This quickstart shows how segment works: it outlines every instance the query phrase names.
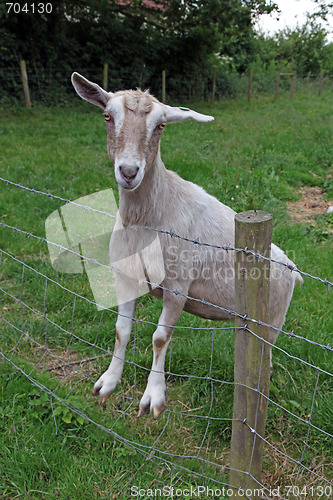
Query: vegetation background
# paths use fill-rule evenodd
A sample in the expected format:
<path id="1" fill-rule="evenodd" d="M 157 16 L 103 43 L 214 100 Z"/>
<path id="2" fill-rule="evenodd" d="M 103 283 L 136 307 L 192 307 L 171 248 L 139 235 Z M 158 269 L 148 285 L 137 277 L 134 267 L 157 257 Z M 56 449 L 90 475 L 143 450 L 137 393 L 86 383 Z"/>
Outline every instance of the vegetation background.
<path id="1" fill-rule="evenodd" d="M 2 178 L 73 200 L 111 186 L 116 191 L 113 170 L 106 153 L 103 120 L 98 110 L 81 101 L 70 88 L 69 77 L 74 68 L 94 80 L 102 79 L 102 64 L 109 62 L 111 87 L 150 85 L 163 68 L 170 72 L 170 98 L 180 106 L 190 87 L 200 90 L 199 77 L 210 79 L 216 68 L 222 100 L 212 104 L 192 97 L 191 108 L 215 116 L 211 124 L 184 123 L 166 127 L 162 141 L 162 155 L 167 167 L 201 186 L 235 210 L 264 209 L 274 214 L 274 242 L 287 251 L 301 269 L 333 281 L 333 218 L 323 212 L 294 222 L 289 205 L 300 200 L 304 190 L 316 189 L 325 204 L 333 200 L 333 98 L 332 89 L 327 85 L 320 98 L 310 84 L 300 85 L 293 100 L 282 90 L 278 101 L 258 88 L 255 102 L 247 103 L 244 97 L 236 99 L 242 75 L 252 67 L 262 82 L 274 80 L 276 70 L 296 70 L 310 82 L 322 71 L 332 78 L 332 44 L 326 43 L 325 32 L 313 18 L 293 32 L 288 30 L 271 39 L 253 32 L 253 16 L 272 8 L 267 1 L 168 2 L 170 10 L 146 10 L 140 1 L 125 6 L 122 2 L 54 2 L 53 17 L 22 14 L 10 17 L 1 5 L 1 59 L 0 170 Z M 169 408 L 156 423 L 149 417 L 136 420 L 138 402 L 143 391 L 151 361 L 151 337 L 155 326 L 138 323 L 126 357 L 142 367 L 140 370 L 127 363 L 121 385 L 103 413 L 91 395 L 91 381 L 79 381 L 76 374 L 66 377 L 58 362 L 29 339 L 22 340 L 20 332 L 6 322 L 24 330 L 58 356 L 72 363 L 99 355 L 89 366 L 89 376 L 96 378 L 109 362 L 98 349 L 94 350 L 55 327 L 46 327 L 45 310 L 50 321 L 92 343 L 99 331 L 98 346 L 113 351 L 115 314 L 104 314 L 82 300 L 76 299 L 73 320 L 73 295 L 49 284 L 45 296 L 45 281 L 26 267 L 30 266 L 75 292 L 92 299 L 86 275 L 63 275 L 52 269 L 45 244 L 1 227 L 0 247 L 26 264 L 23 275 L 21 265 L 3 253 L 1 259 L 1 352 L 13 361 L 0 363 L 0 499 L 54 498 L 71 499 L 98 498 L 128 500 L 133 484 L 145 489 L 166 486 L 183 487 L 203 484 L 200 473 L 227 484 L 232 411 L 233 351 L 232 325 L 211 323 L 184 313 L 173 339 L 170 372 L 181 375 L 168 377 Z M 300 461 L 325 480 L 333 482 L 332 452 L 331 425 L 333 420 L 332 377 L 322 374 L 312 403 L 318 372 L 276 350 L 266 437 L 272 445 L 265 448 L 264 483 L 269 489 L 294 484 L 310 498 L 318 498 L 318 487 L 323 487 L 322 499 L 331 497 L 326 482 L 305 471 L 298 476 L 298 465 L 284 455 Z M 333 319 L 331 292 L 319 282 L 307 278 L 303 287 L 296 289 L 285 328 L 325 346 L 332 343 Z M 44 238 L 44 220 L 63 203 L 0 182 L 0 220 Z M 281 334 L 276 346 L 332 374 L 332 353 Z M 158 447 L 170 454 L 198 455 L 210 463 L 173 457 L 174 462 L 200 475 L 190 474 L 152 456 L 148 460 L 118 437 L 150 446 L 158 439 Z M 35 97 L 33 110 L 23 110 L 18 68 L 20 58 L 26 59 Z M 147 296 L 140 300 L 138 320 L 158 320 L 160 303 Z M 319 430 L 310 428 L 295 417 L 307 419 L 313 405 L 312 422 Z M 212 354 L 211 376 L 227 384 L 212 384 L 204 379 L 209 373 Z M 49 387 L 65 404 L 41 390 Z M 212 416 L 207 428 L 207 420 L 186 415 Z M 207 328 L 194 334 L 186 328 Z M 212 353 L 212 325 L 216 328 Z M 203 377 L 199 382 L 188 376 Z M 21 299 L 32 311 L 22 306 Z"/>
<path id="2" fill-rule="evenodd" d="M 114 91 L 123 88 L 148 88 L 159 97 L 161 93 L 161 73 L 166 70 L 168 99 L 208 97 L 211 89 L 213 73 L 216 77 L 216 92 L 218 98 L 235 97 L 239 91 L 239 78 L 253 69 L 259 92 L 271 91 L 277 71 L 286 72 L 296 71 L 300 78 L 317 79 L 322 71 L 326 77 L 333 77 L 333 43 L 328 42 L 329 26 L 321 23 L 333 9 L 332 2 L 325 0 L 313 0 L 317 8 L 314 14 L 308 17 L 304 25 L 292 30 L 287 28 L 270 38 L 255 31 L 255 22 L 262 14 L 276 11 L 278 5 L 268 0 L 159 0 L 152 2 L 137 0 L 126 1 L 112 0 L 59 0 L 51 2 L 53 12 L 40 14 L 32 10 L 24 0 L 18 0 L 15 14 L 13 6 L 9 11 L 8 3 L 2 2 L 0 8 L 0 76 L 3 88 L 0 99 L 4 106 L 22 100 L 19 61 L 26 60 L 33 102 L 51 105 L 71 101 L 72 91 L 68 76 L 75 70 L 102 83 L 104 63 L 109 65 L 109 88 Z"/>

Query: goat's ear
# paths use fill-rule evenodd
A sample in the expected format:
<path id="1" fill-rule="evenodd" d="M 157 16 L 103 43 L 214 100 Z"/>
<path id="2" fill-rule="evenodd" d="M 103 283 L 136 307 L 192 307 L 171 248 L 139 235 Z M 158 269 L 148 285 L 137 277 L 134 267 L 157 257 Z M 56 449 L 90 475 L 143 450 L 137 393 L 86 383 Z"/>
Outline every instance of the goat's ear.
<path id="1" fill-rule="evenodd" d="M 214 117 L 196 112 L 187 108 L 171 107 L 167 105 L 164 105 L 166 116 L 166 123 L 172 123 L 184 121 L 190 119 L 200 122 L 209 122 L 214 120 Z"/>
<path id="2" fill-rule="evenodd" d="M 95 105 L 100 107 L 104 110 L 109 100 L 114 94 L 107 92 L 98 85 L 88 80 L 78 73 L 74 72 L 71 78 L 72 83 L 76 91 L 80 97 Z"/>

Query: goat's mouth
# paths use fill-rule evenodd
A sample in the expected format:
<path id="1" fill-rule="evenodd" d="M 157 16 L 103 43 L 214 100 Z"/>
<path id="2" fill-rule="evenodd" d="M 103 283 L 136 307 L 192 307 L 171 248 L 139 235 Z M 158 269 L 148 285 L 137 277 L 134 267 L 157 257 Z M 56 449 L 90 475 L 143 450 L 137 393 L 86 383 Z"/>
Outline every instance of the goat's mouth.
<path id="1" fill-rule="evenodd" d="M 143 179 L 137 178 L 134 179 L 130 181 L 126 181 L 125 179 L 116 179 L 119 186 L 125 190 L 126 191 L 132 191 L 136 190 L 140 185 L 142 180 Z"/>

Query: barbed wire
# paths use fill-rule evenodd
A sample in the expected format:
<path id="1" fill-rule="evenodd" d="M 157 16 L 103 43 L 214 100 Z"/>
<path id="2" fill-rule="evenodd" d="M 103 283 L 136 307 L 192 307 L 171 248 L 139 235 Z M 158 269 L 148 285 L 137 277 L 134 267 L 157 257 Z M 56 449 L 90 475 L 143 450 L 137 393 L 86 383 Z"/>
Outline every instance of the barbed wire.
<path id="1" fill-rule="evenodd" d="M 35 314 L 42 316 L 49 322 L 53 325 L 65 332 L 71 337 L 83 342 L 87 342 L 86 340 L 79 337 L 74 334 L 74 333 L 64 329 L 45 316 L 42 315 L 37 311 L 25 304 L 21 297 L 17 299 L 20 304 Z M 7 255 L 5 256 L 10 257 L 21 264 L 23 269 L 27 268 L 33 271 L 47 280 L 49 280 L 66 290 L 62 285 L 44 275 L 30 266 L 12 256 L 6 251 L 1 251 L 1 262 L 2 260 L 2 254 Z M 333 436 L 325 431 L 321 430 L 317 427 L 313 425 L 310 421 L 306 421 L 297 416 L 293 414 L 287 409 L 273 401 L 269 399 L 272 403 L 276 405 L 280 408 L 285 412 L 291 415 L 295 418 L 299 420 L 313 428 L 322 432 L 329 437 L 333 437 Z M 215 382 L 226 383 L 220 380 L 209 377 L 197 377 L 190 375 L 181 375 L 173 373 L 169 370 L 166 374 L 169 375 L 176 376 L 209 380 L 211 384 Z M 74 370 L 79 373 L 85 378 L 85 373 L 82 372 L 75 367 L 73 367 L 70 363 L 66 362 L 66 366 L 71 370 L 75 369 Z M 11 325 L 14 329 L 19 330 L 22 335 L 26 334 L 27 333 L 17 328 L 15 325 L 9 323 L 2 315 L 1 318 L 6 324 Z M 204 416 L 208 421 L 213 420 L 225 420 L 223 419 L 217 419 L 208 415 L 209 416 Z M 14 299 L 16 299 L 13 295 L 7 292 L 1 288 L 2 292 Z M 283 352 L 294 359 L 296 359 L 301 362 L 305 362 L 304 361 L 289 354 L 284 351 Z M 28 335 L 29 338 L 33 341 L 41 348 L 44 348 L 41 344 L 35 341 L 32 337 Z M 254 335 L 258 336 L 253 332 L 245 325 L 244 329 L 245 329 Z M 79 296 L 73 292 L 67 289 L 67 291 L 76 296 L 83 298 L 85 297 Z M 138 368 L 149 371 L 144 367 L 137 364 L 136 365 Z M 49 349 L 45 348 L 45 351 L 49 354 L 54 355 Z M 21 335 L 19 340 L 16 345 L 14 350 L 16 350 L 22 337 Z M 309 364 L 313 368 L 320 372 L 320 368 L 314 366 Z M 59 356 L 55 355 L 55 356 L 60 362 L 64 362 Z M 96 344 L 87 343 L 92 347 L 97 347 Z M 98 346 L 98 350 L 99 349 L 106 353 L 107 351 Z M 333 375 L 325 371 L 322 372 L 331 376 Z M 40 362 L 40 360 L 35 366 L 32 371 L 37 367 Z M 193 416 L 198 418 L 202 418 L 202 416 L 194 415 Z M 170 410 L 167 410 L 171 413 L 177 413 Z M 131 364 L 134 362 L 124 360 Z M 23 278 L 24 272 L 22 272 L 22 282 Z M 47 289 L 47 286 L 45 286 L 45 294 Z M 280 350 L 282 349 L 275 346 L 274 347 Z M 249 387 L 247 389 L 257 390 Z M 264 394 L 259 392 L 260 395 L 265 396 Z M 178 414 L 182 415 L 186 414 L 178 413 Z M 45 296 L 44 298 L 44 305 L 45 303 Z M 213 342 L 212 344 L 212 350 L 213 348 Z M 151 324 L 155 323 L 149 322 Z M 89 379 L 91 380 L 91 376 Z M 74 308 L 73 313 L 74 315 Z"/>
<path id="2" fill-rule="evenodd" d="M 143 229 L 165 235 L 200 246 L 211 248 L 217 250 L 233 251 L 238 252 L 243 252 L 247 255 L 253 255 L 258 261 L 262 260 L 269 261 L 305 276 L 318 281 L 322 283 L 330 288 L 333 287 L 333 282 L 310 274 L 299 269 L 296 265 L 292 265 L 263 255 L 247 248 L 238 248 L 231 245 L 219 245 L 206 242 L 202 242 L 197 238 L 190 238 L 179 235 L 171 230 L 159 229 L 143 225 L 145 226 L 139 226 Z M 102 211 L 87 205 L 80 204 L 71 200 L 56 195 L 32 188 L 24 186 L 20 183 L 16 183 L 7 179 L 0 177 L 0 180 L 8 185 L 12 185 L 19 188 L 34 194 L 38 194 L 46 196 L 52 199 L 56 199 L 81 208 L 85 210 L 89 210 L 114 219 L 118 217 L 105 211 Z"/>
<path id="3" fill-rule="evenodd" d="M 74 320 L 77 300 L 83 300 L 92 305 L 99 304 L 73 291 L 4 250 L 0 250 L 0 265 L 5 266 L 7 261 L 4 256 L 22 266 L 20 291 L 18 295 L 2 286 L 0 290 L 4 297 L 16 302 L 21 308 L 20 322 L 19 326 L 9 317 L 9 313 L 0 306 L 0 323 L 16 332 L 18 336 L 9 354 L 2 349 L 0 357 L 9 363 L 39 389 L 49 395 L 51 412 L 58 433 L 57 418 L 53 405 L 55 401 L 110 435 L 119 442 L 128 446 L 142 456 L 143 461 L 140 467 L 133 472 L 121 490 L 122 492 L 144 466 L 149 462 L 177 471 L 176 476 L 182 481 L 181 473 L 185 473 L 219 487 L 238 488 L 207 473 L 204 468 L 215 467 L 220 473 L 236 471 L 225 464 L 221 464 L 201 456 L 208 438 L 210 423 L 218 421 L 241 422 L 249 429 L 255 440 L 259 439 L 280 456 L 294 464 L 297 470 L 294 485 L 298 484 L 301 473 L 306 473 L 315 479 L 319 479 L 332 488 L 333 484 L 330 480 L 305 465 L 304 458 L 309 445 L 310 430 L 316 431 L 328 438 L 333 438 L 332 434 L 314 424 L 312 417 L 321 374 L 332 377 L 331 373 L 302 359 L 263 339 L 249 328 L 248 322 L 273 328 L 272 325 L 238 314 L 228 308 L 221 308 L 233 316 L 238 316 L 246 323 L 239 328 L 257 337 L 262 343 L 262 362 L 265 343 L 293 360 L 303 364 L 317 373 L 316 381 L 312 395 L 311 409 L 308 417 L 304 418 L 292 412 L 282 404 L 278 403 L 260 391 L 259 387 L 242 386 L 258 394 L 258 401 L 256 415 L 257 420 L 259 400 L 262 396 L 275 407 L 308 428 L 299 460 L 280 449 L 266 438 L 257 433 L 256 424 L 252 428 L 247 421 L 235 418 L 217 417 L 212 414 L 215 394 L 214 384 L 236 385 L 235 382 L 221 380 L 213 376 L 213 358 L 216 334 L 235 327 L 203 328 L 177 325 L 172 329 L 209 330 L 211 337 L 211 349 L 207 377 L 191 374 L 178 374 L 171 370 L 172 338 L 169 353 L 169 369 L 164 372 L 168 377 L 197 380 L 207 383 L 210 391 L 210 396 L 207 403 L 207 411 L 203 415 L 173 410 L 167 398 L 166 422 L 152 443 L 147 445 L 119 434 L 116 430 L 116 423 L 128 414 L 133 405 L 139 402 L 135 393 L 137 385 L 136 370 L 151 372 L 135 359 L 137 331 L 136 326 L 141 323 L 156 326 L 160 324 L 142 319 L 131 318 L 134 322 L 134 339 L 132 359 L 124 360 L 134 371 L 134 379 L 131 396 L 122 396 L 128 403 L 127 407 L 121 410 L 110 427 L 104 426 L 70 399 L 75 388 L 83 381 L 94 382 L 93 377 L 89 370 L 90 363 L 89 359 L 78 360 L 78 365 L 72 363 L 69 354 L 76 342 L 85 344 L 91 350 L 97 349 L 101 356 L 114 356 L 114 354 L 98 345 L 98 334 L 104 312 L 119 314 L 115 309 L 103 308 L 94 341 L 90 341 L 74 332 Z M 185 448 L 183 453 L 175 453 L 168 449 L 163 449 L 163 442 L 171 417 L 206 420 L 205 427 L 199 442 L 198 450 L 192 454 L 187 453 Z M 65 327 L 48 316 L 46 307 L 48 290 L 48 283 L 52 283 L 74 299 L 69 327 Z M 45 281 L 43 302 L 41 311 L 30 305 L 23 296 L 25 273 L 28 269 Z M 65 372 L 56 386 L 42 384 L 34 373 L 41 369 L 42 362 L 49 355 L 63 367 Z M 23 339 L 27 339 L 43 352 L 41 358 L 35 361 L 29 370 L 21 366 L 20 348 Z M 113 266 L 107 266 L 71 250 L 32 233 L 1 222 L 2 227 L 41 242 L 55 245 L 60 249 L 71 252 L 81 258 L 110 269 Z M 61 356 L 48 345 L 49 334 L 48 325 L 65 335 L 68 356 Z M 30 314 L 45 321 L 45 338 L 43 343 L 34 338 L 33 328 L 25 324 L 25 314 Z M 275 329 L 291 338 L 296 338 L 328 351 L 333 351 L 331 345 L 326 346 L 291 332 Z M 65 398 L 56 393 L 60 387 L 66 387 L 66 380 L 73 371 L 80 379 L 69 386 Z M 15 185 L 32 193 L 42 194 L 69 203 L 76 203 L 7 181 L 10 185 Z M 158 285 L 162 289 L 214 307 L 219 306 Z M 248 480 L 255 479 L 251 473 L 253 458 L 253 451 L 249 471 L 237 471 L 247 475 Z M 304 274 L 331 287 L 330 281 Z M 186 461 L 196 462 L 201 466 L 200 473 Z M 183 238 L 168 231 L 155 230 L 170 236 Z M 269 495 L 270 489 L 260 483 L 260 487 Z M 194 244 L 203 244 L 195 240 L 185 239 Z M 80 366 L 88 363 L 88 371 Z M 76 204 L 85 209 L 91 209 L 84 205 Z M 288 500 L 279 493 L 278 498 Z M 258 259 L 263 257 L 252 252 Z M 238 249 L 222 248 L 228 251 Z M 245 493 L 243 498 L 251 498 Z M 251 253 L 246 249 L 239 250 Z M 210 500 L 211 496 L 205 495 Z"/>
<path id="4" fill-rule="evenodd" d="M 151 287 L 172 293 L 172 294 L 180 296 L 188 300 L 212 307 L 222 311 L 234 317 L 238 317 L 244 321 L 248 321 L 258 325 L 266 327 L 271 329 L 278 333 L 282 333 L 286 335 L 290 338 L 294 338 L 303 340 L 311 344 L 322 348 L 329 351 L 333 351 L 333 347 L 329 344 L 325 346 L 305 337 L 297 335 L 294 331 L 290 332 L 286 332 L 282 328 L 278 328 L 270 324 L 263 321 L 251 318 L 246 314 L 244 315 L 240 314 L 233 310 L 205 300 L 206 299 L 199 299 L 188 295 L 178 290 L 174 290 L 162 285 L 146 280 L 142 280 L 143 284 L 146 284 Z M 95 259 L 85 256 L 60 244 L 47 240 L 46 238 L 37 236 L 30 232 L 25 231 L 16 227 L 10 226 L 0 221 L 0 226 L 28 236 L 53 246 L 70 253 L 84 260 L 100 266 L 106 269 L 126 276 L 126 274 L 113 266 L 101 263 Z M 170 325 L 159 325 L 168 327 Z M 104 307 L 97 304 L 98 307 Z"/>
<path id="5" fill-rule="evenodd" d="M 327 432 L 320 429 L 301 417 L 294 414 L 289 410 L 278 403 L 269 399 L 266 394 L 256 389 L 243 384 L 232 382 L 228 382 L 213 378 L 209 375 L 204 377 L 186 374 L 181 374 L 175 373 L 170 370 L 161 372 L 156 370 L 149 369 L 132 361 L 124 359 L 105 349 L 78 336 L 57 324 L 25 303 L 21 298 L 17 298 L 2 288 L 0 286 L 0 291 L 19 303 L 33 313 L 40 317 L 71 337 L 92 347 L 96 348 L 106 354 L 117 358 L 146 372 L 164 373 L 169 376 L 187 379 L 191 379 L 208 381 L 212 383 L 217 383 L 229 385 L 237 385 L 257 393 L 272 403 L 278 408 L 301 422 L 311 426 L 316 430 L 323 432 L 326 435 L 333 438 L 333 434 Z M 263 339 L 245 325 L 244 327 L 238 327 L 238 329 L 247 331 L 265 344 L 275 348 L 292 359 L 304 364 L 320 373 L 333 377 L 333 374 L 328 372 L 286 352 L 286 351 Z M 61 285 L 35 270 L 22 261 L 19 261 L 5 251 L 0 250 L 0 252 L 12 258 L 23 266 L 28 268 L 44 278 L 51 281 L 76 297 L 85 299 L 85 297 L 79 295 L 65 288 Z M 226 420 L 230 421 L 234 420 L 228 418 L 208 417 L 204 415 L 186 415 L 190 417 L 222 421 Z M 12 324 L 2 317 L 2 320 L 21 334 L 20 341 L 23 335 L 29 335 L 19 328 Z M 234 330 L 235 326 L 227 327 L 211 328 L 212 336 L 214 331 Z M 136 322 L 140 322 L 155 326 L 160 326 L 159 324 L 134 318 L 130 318 Z M 176 329 L 189 329 L 198 330 L 198 328 L 191 328 L 193 327 L 162 325 Z M 47 353 L 56 358 L 61 362 L 63 362 L 62 358 L 53 353 L 50 349 L 46 348 Z M 71 369 L 85 376 L 85 374 L 66 361 L 66 365 Z M 169 410 L 171 414 L 184 415 L 185 413 Z M 32 339 L 40 348 L 44 346 Z M 118 315 L 117 311 L 109 310 Z M 206 330 L 203 326 L 200 330 Z M 87 377 L 92 381 L 92 377 Z M 87 299 L 90 303 L 94 303 Z"/>
<path id="6" fill-rule="evenodd" d="M 196 455 L 184 455 L 167 452 L 155 447 L 156 442 L 164 431 L 164 428 L 152 446 L 134 442 L 121 436 L 113 430 L 116 423 L 116 421 L 110 429 L 104 426 L 94 420 L 77 406 L 68 401 L 69 392 L 66 397 L 62 398 L 55 394 L 55 389 L 51 390 L 31 376 L 41 362 L 40 359 L 28 373 L 15 363 L 13 359 L 14 353 L 17 349 L 20 339 L 18 340 L 10 358 L 6 356 L 3 352 L 0 352 L 0 356 L 5 360 L 9 362 L 20 372 L 34 385 L 49 394 L 52 412 L 56 426 L 56 417 L 54 413 L 52 401 L 54 399 L 73 412 L 96 426 L 101 430 L 111 435 L 117 440 L 129 446 L 145 456 L 149 460 L 161 461 L 175 467 L 204 479 L 215 482 L 218 485 L 226 486 L 236 490 L 237 488 L 233 486 L 187 468 L 171 461 L 171 459 L 179 458 L 184 459 L 195 459 L 207 464 L 214 465 L 225 470 L 238 470 L 217 464 Z M 229 421 L 239 421 L 248 427 L 252 434 L 261 439 L 269 446 L 282 456 L 287 459 L 293 462 L 302 469 L 321 479 L 332 487 L 333 483 L 302 464 L 302 459 L 304 455 L 304 450 L 300 460 L 295 459 L 276 447 L 265 438 L 257 433 L 256 429 L 251 427 L 245 420 L 230 418 Z M 25 336 L 56 358 L 61 361 L 72 370 L 78 371 L 85 378 L 92 380 L 90 376 L 74 367 L 69 363 L 63 360 L 44 345 L 39 343 L 25 331 L 19 329 L 5 319 L 1 312 L 1 319 Z M 305 422 L 310 428 L 311 426 L 331 437 L 333 436 L 311 424 L 312 410 L 309 420 Z M 319 371 L 312 399 L 313 402 L 318 386 Z M 125 414 L 130 408 L 133 403 L 137 401 L 133 398 L 131 404 L 122 414 L 119 418 Z M 200 447 L 202 448 L 208 429 L 208 424 Z M 260 395 L 264 395 L 257 389 L 245 386 L 249 389 L 254 390 Z M 209 415 L 205 416 L 208 422 L 215 419 Z M 211 376 L 212 356 L 211 354 L 209 372 Z M 166 412 L 170 414 L 175 413 L 167 407 Z M 266 492 L 270 490 L 263 485 L 260 485 Z M 210 383 L 218 381 L 210 377 Z M 289 413 L 287 409 L 279 405 L 280 408 Z M 74 336 L 73 332 L 68 332 L 70 336 Z M 248 473 L 248 478 L 252 478 L 252 474 Z M 269 402 L 276 403 L 268 397 Z M 278 498 L 285 499 L 285 497 L 279 495 Z M 136 364 L 136 366 L 143 369 L 145 368 Z M 181 414 L 189 418 L 190 415 Z M 155 456 L 157 452 L 162 456 Z M 244 498 L 251 498 L 245 494 Z M 198 377 L 207 380 L 206 377 Z M 23 262 L 21 266 L 26 266 Z M 292 416 L 299 418 L 297 415 Z"/>

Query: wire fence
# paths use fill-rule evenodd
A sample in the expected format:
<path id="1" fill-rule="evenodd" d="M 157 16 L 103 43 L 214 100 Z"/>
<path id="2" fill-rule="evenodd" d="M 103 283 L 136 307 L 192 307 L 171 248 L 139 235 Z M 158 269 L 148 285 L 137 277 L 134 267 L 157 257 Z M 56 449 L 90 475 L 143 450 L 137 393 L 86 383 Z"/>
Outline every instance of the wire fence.
<path id="1" fill-rule="evenodd" d="M 168 102 L 202 100 L 210 101 L 241 97 L 246 98 L 249 94 L 249 77 L 251 81 L 251 89 L 252 101 L 260 95 L 269 95 L 273 98 L 276 91 L 276 72 L 255 71 L 249 70 L 241 74 L 225 70 L 209 75 L 201 75 L 191 78 L 170 73 L 139 74 L 122 74 L 118 67 L 116 72 L 110 66 L 107 81 L 104 81 L 103 66 L 99 70 L 79 67 L 61 71 L 54 68 L 52 72 L 40 69 L 37 73 L 28 63 L 26 71 L 32 105 L 52 106 L 57 105 L 69 106 L 73 95 L 73 90 L 70 79 L 72 71 L 77 71 L 89 79 L 114 92 L 126 88 L 135 88 L 150 89 L 151 93 L 161 100 L 165 97 Z M 24 95 L 22 85 L 22 77 L 19 64 L 17 67 L 0 67 L 0 76 L 2 83 L 2 93 L 0 97 L 0 103 L 5 107 L 15 105 L 19 102 L 24 103 Z M 331 93 L 333 80 L 331 76 L 322 74 L 299 74 L 295 83 L 295 92 L 306 92 L 311 95 Z M 290 87 L 290 77 L 280 77 L 279 81 L 280 93 L 289 93 Z"/>
<path id="2" fill-rule="evenodd" d="M 39 258 L 18 258 L 4 248 L 0 249 L 1 295 L 1 358 L 30 381 L 40 392 L 48 395 L 57 434 L 62 407 L 68 409 L 78 418 L 90 423 L 139 455 L 142 461 L 139 467 L 129 473 L 125 484 L 117 485 L 119 495 L 131 493 L 137 476 L 153 463 L 161 473 L 153 488 L 162 488 L 166 476 L 173 477 L 181 492 L 187 491 L 190 481 L 192 495 L 204 498 L 231 497 L 238 488 L 228 482 L 231 469 L 227 448 L 220 449 L 214 435 L 230 434 L 230 427 L 235 418 L 229 413 L 221 414 L 221 407 L 217 403 L 229 388 L 231 393 L 235 384 L 231 376 L 223 378 L 221 354 L 227 336 L 235 326 L 196 326 L 184 324 L 173 327 L 166 372 L 167 382 L 167 403 L 164 417 L 160 418 L 154 431 L 139 437 L 135 418 L 145 378 L 150 371 L 146 366 L 147 354 L 141 334 L 150 335 L 159 324 L 145 318 L 133 318 L 133 339 L 125 361 L 125 382 L 109 404 L 107 412 L 98 412 L 88 396 L 95 380 L 106 360 L 112 356 L 112 336 L 110 330 L 118 313 L 115 309 L 103 307 L 96 313 L 97 302 L 91 298 L 85 276 L 80 276 L 78 285 L 53 270 L 48 259 L 46 245 L 54 245 L 86 261 L 91 258 L 23 228 L 15 227 L 1 220 L 4 242 L 9 231 L 23 238 L 37 241 Z M 302 445 L 293 450 L 273 439 L 272 435 L 262 436 L 244 420 L 252 434 L 265 444 L 265 468 L 281 468 L 288 477 L 282 486 L 277 478 L 264 474 L 263 482 L 257 485 L 261 495 L 270 498 L 296 498 L 305 491 L 307 498 L 330 498 L 333 491 L 333 472 L 331 463 L 318 465 L 313 462 L 316 452 L 311 453 L 311 446 L 320 441 L 327 443 L 327 450 L 332 449 L 332 422 L 318 419 L 324 399 L 318 396 L 322 387 L 332 385 L 333 376 L 330 366 L 333 348 L 330 344 L 323 345 L 294 331 L 278 330 L 282 336 L 293 340 L 288 349 L 261 339 L 288 362 L 288 375 L 293 381 L 292 368 L 308 378 L 310 383 L 307 394 L 299 394 L 300 400 L 306 397 L 309 401 L 307 414 L 300 412 L 297 400 L 291 406 L 286 404 L 282 393 L 266 396 L 256 388 L 244 386 L 269 401 L 270 416 L 278 422 L 287 419 L 290 425 L 296 428 Z M 181 358 L 184 352 L 179 349 L 180 334 L 186 335 L 186 340 L 191 346 L 195 335 L 206 358 L 204 369 L 195 371 L 192 365 L 185 370 Z M 246 248 L 242 249 L 229 246 L 217 248 L 227 252 L 243 252 L 288 268 L 322 284 L 330 290 L 333 285 L 331 281 L 261 255 Z M 20 189 L 31 195 L 43 196 L 76 206 L 84 211 L 97 209 L 1 178 L 4 189 Z M 221 308 L 228 314 L 241 317 L 246 323 L 242 329 L 259 338 L 251 326 L 257 324 L 273 327 L 246 315 L 242 317 L 233 310 Z M 145 229 L 198 245 L 218 247 L 207 242 L 186 238 L 171 231 L 145 227 Z M 181 397 L 183 384 L 199 395 L 191 403 Z M 313 363 L 310 349 L 322 350 L 322 365 Z M 202 300 L 204 304 L 220 309 L 220 304 L 212 304 Z M 157 285 L 163 290 L 177 294 L 182 293 Z M 114 218 L 113 214 L 96 210 L 102 215 Z M 93 263 L 107 268 L 111 267 L 93 259 Z M 252 493 L 244 491 L 244 498 L 252 498 Z M 249 470 L 244 472 L 252 479 L 251 464 Z M 300 344 L 309 346 L 303 351 L 298 349 Z"/>

